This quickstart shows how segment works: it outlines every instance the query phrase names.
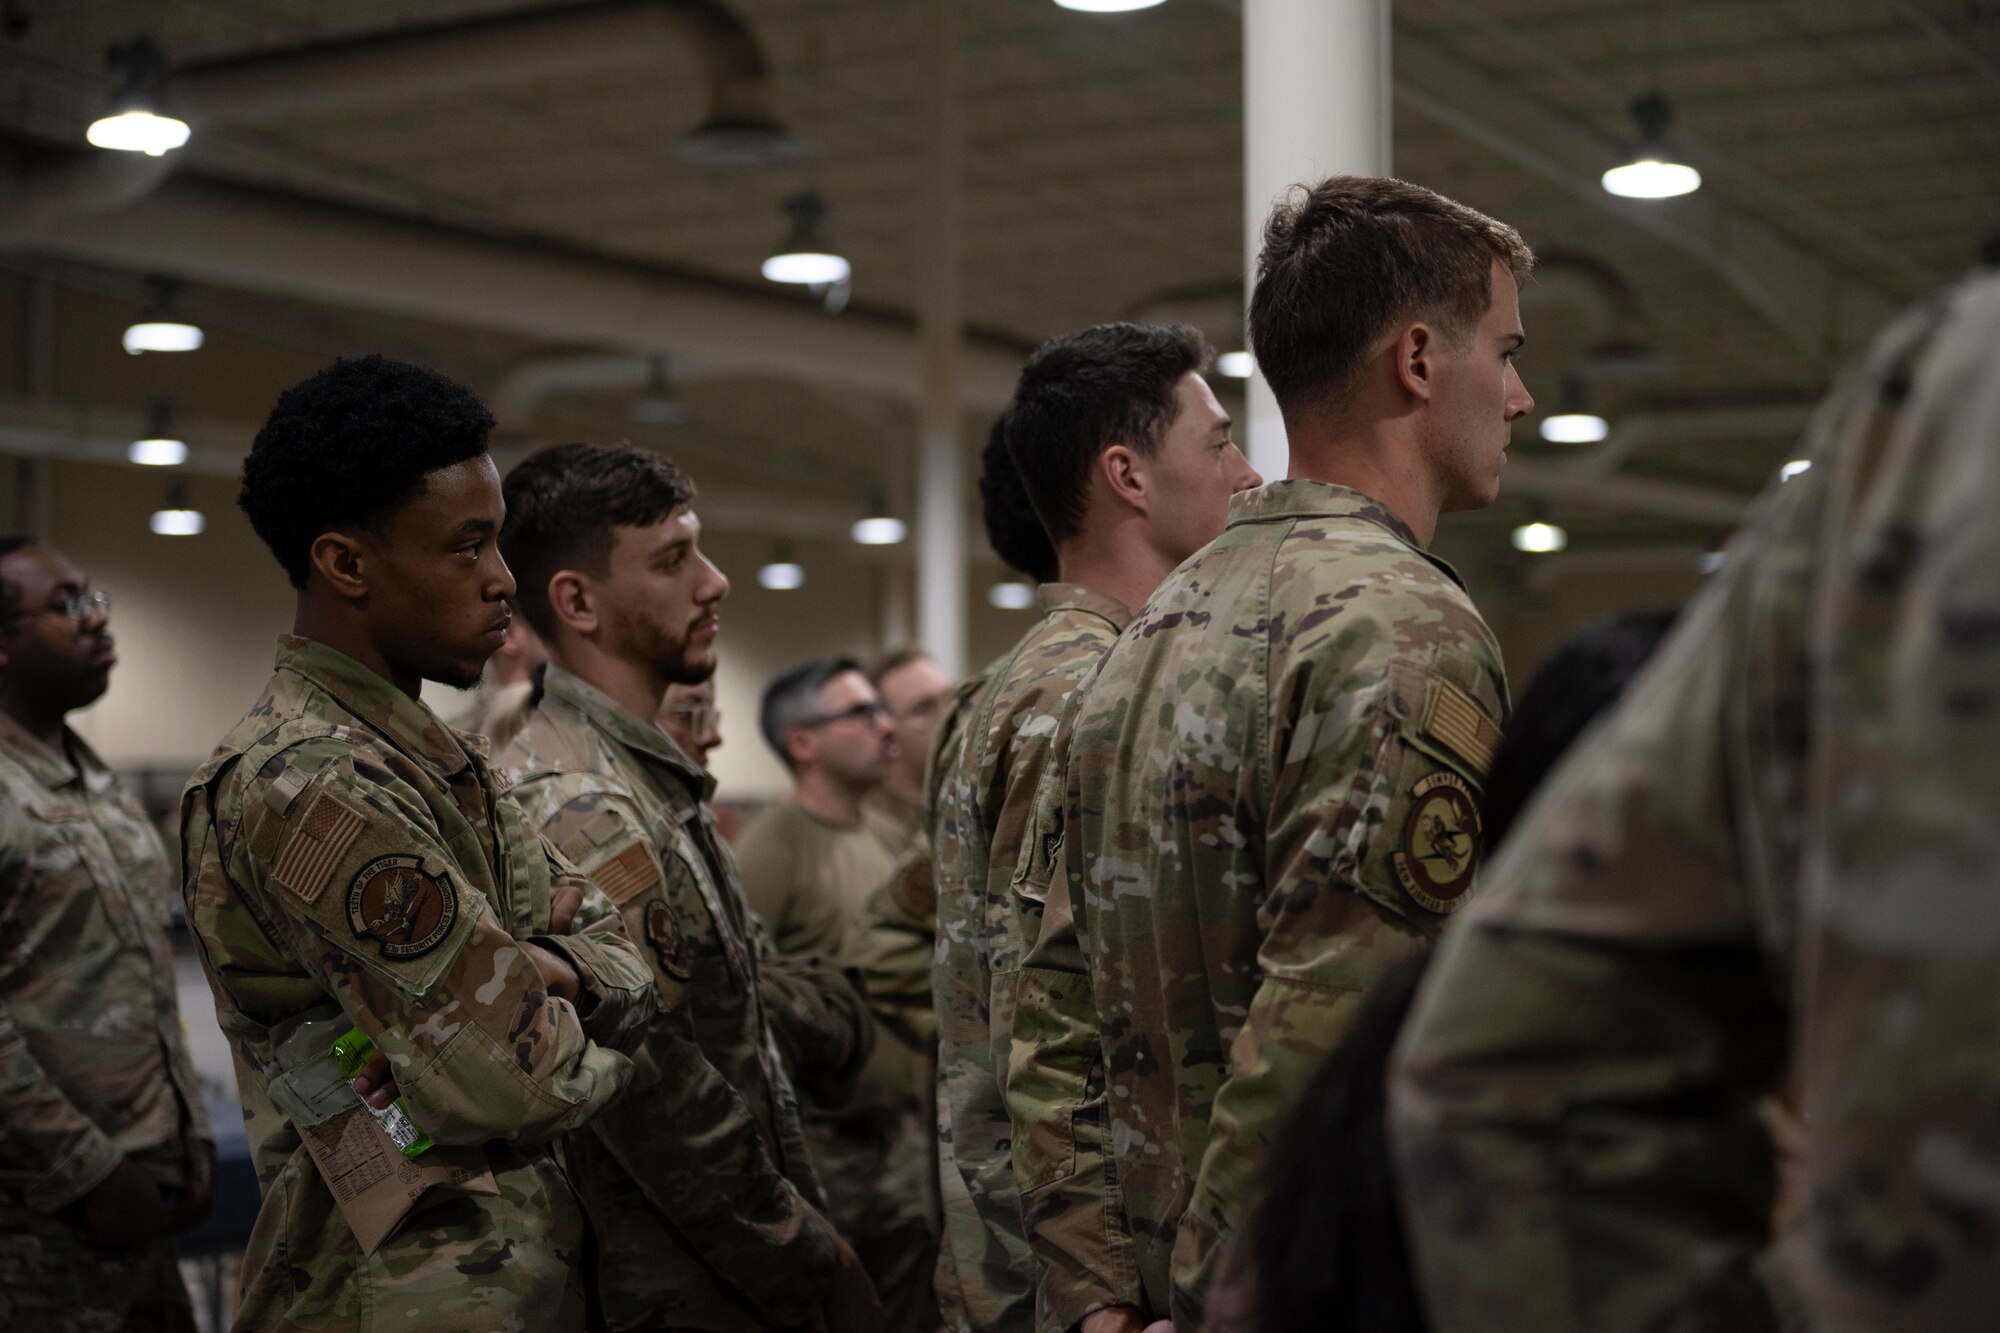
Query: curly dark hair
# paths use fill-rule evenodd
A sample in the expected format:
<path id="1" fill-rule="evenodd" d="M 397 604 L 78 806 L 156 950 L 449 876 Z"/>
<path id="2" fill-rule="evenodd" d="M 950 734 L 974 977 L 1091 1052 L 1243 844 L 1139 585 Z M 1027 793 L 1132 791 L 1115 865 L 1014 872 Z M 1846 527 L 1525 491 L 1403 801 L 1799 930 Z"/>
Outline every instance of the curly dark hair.
<path id="1" fill-rule="evenodd" d="M 1041 583 L 1057 579 L 1059 566 L 1054 546 L 1034 509 L 1006 441 L 1007 419 L 1004 415 L 995 421 L 981 455 L 981 469 L 978 481 L 984 527 L 990 547 L 1007 566 Z"/>
<path id="2" fill-rule="evenodd" d="M 547 593 L 549 581 L 559 570 L 572 569 L 599 576 L 607 573 L 614 526 L 651 527 L 693 501 L 696 488 L 684 472 L 663 457 L 629 445 L 603 446 L 572 442 L 540 450 L 510 471 L 502 487 L 508 513 L 500 536 L 501 552 L 517 579 L 517 603 L 536 632 L 548 640 L 557 627 Z"/>
<path id="3" fill-rule="evenodd" d="M 281 394 L 245 458 L 238 504 L 297 589 L 306 586 L 312 544 L 321 534 L 346 525 L 374 529 L 403 505 L 423 494 L 429 473 L 484 455 L 494 420 L 479 399 L 463 386 L 433 370 L 377 355 L 339 360 Z"/>
<path id="4" fill-rule="evenodd" d="M 1072 539 L 1081 529 L 1091 469 L 1104 450 L 1119 442 L 1149 456 L 1178 416 L 1177 386 L 1184 375 L 1205 369 L 1211 353 L 1200 332 L 1185 326 L 1155 326 L 1121 322 L 1105 324 L 1049 340 L 1036 349 L 1024 367 L 1007 412 L 1007 444 L 1030 499 L 1053 543 Z"/>

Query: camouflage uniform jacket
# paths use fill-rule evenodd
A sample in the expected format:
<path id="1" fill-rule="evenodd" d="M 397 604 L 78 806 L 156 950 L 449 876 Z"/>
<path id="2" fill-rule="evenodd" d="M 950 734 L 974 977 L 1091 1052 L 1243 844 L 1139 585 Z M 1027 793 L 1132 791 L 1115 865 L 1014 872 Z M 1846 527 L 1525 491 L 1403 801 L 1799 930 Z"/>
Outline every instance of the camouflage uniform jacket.
<path id="1" fill-rule="evenodd" d="M 745 1330 L 803 1324 L 811 1318 L 837 1265 L 837 1235 L 821 1214 L 793 1095 L 759 996 L 762 937 L 743 900 L 733 861 L 707 804 L 714 782 L 655 724 L 636 717 L 590 684 L 551 664 L 542 700 L 500 761 L 531 824 L 604 888 L 656 966 L 663 1002 L 641 1059 L 640 1086 L 571 1142 L 568 1161 L 599 1234 L 601 1299 L 610 1327 Z"/>
<path id="2" fill-rule="evenodd" d="M 1770 1218 L 1772 1153 L 1755 1105 L 1790 1069 L 1802 1111 L 1805 1220 L 1777 1249 L 1785 1288 L 1814 1330 L 1988 1331 L 1996 1322 L 2000 1067 L 2000 897 L 2000 277 L 1986 275 L 1894 322 L 1818 413 L 1806 434 L 1811 470 L 1776 487 L 1624 703 L 1557 771 L 1493 865 L 1481 901 L 1448 935 L 1403 1037 L 1390 1107 L 1415 1255 L 1439 1330 L 1738 1330 L 1770 1327 L 1775 1317 L 1756 1276 Z"/>
<path id="3" fill-rule="evenodd" d="M 1040 913 L 1024 925 L 1015 897 L 1017 874 L 1032 827 L 1032 810 L 1064 703 L 1080 679 L 1101 659 L 1132 615 L 1122 603 L 1076 584 L 1047 584 L 1039 592 L 1044 615 L 993 668 L 940 786 L 937 865 L 937 946 L 933 974 L 939 1037 L 939 1140 L 942 1171 L 959 1173 L 981 1222 L 976 1231 L 953 1229 L 954 1260 L 969 1308 L 981 1330 L 1030 1330 L 1034 1324 L 1034 1269 L 1021 1221 L 1021 1199 L 1011 1156 L 1012 1133 L 1004 1093 L 1018 973 Z"/>
<path id="4" fill-rule="evenodd" d="M 65 728 L 66 759 L 0 712 L 0 1231 L 12 1230 L 31 1214 L 53 1214 L 85 1196 L 129 1156 L 166 1187 L 186 1187 L 206 1164 L 207 1118 L 181 1031 L 166 924 L 173 880 L 166 851 L 144 812 L 86 743 Z"/>
<path id="5" fill-rule="evenodd" d="M 1123 1196 L 1145 1308 L 1186 1331 L 1201 1328 L 1204 1288 L 1224 1240 L 1245 1220 L 1265 1150 L 1295 1093 L 1343 1034 L 1362 995 L 1387 965 L 1425 944 L 1470 891 L 1479 844 L 1477 793 L 1508 704 L 1497 644 L 1449 568 L 1422 550 L 1402 523 L 1376 502 L 1347 488 L 1295 479 L 1233 497 L 1226 531 L 1167 578 L 1081 691 L 1067 773 L 1062 857 L 1091 979 L 1105 1065 L 1113 1171 Z"/>
<path id="6" fill-rule="evenodd" d="M 587 1300 L 580 1277 L 587 1225 L 550 1141 L 588 1121 L 627 1085 L 633 1065 L 623 1054 L 641 1039 L 656 1007 L 651 968 L 624 936 L 605 898 L 589 885 L 570 936 L 548 936 L 551 889 L 573 870 L 529 828 L 474 746 L 381 677 L 324 644 L 285 636 L 266 693 L 193 776 L 182 800 L 187 911 L 232 1049 L 264 1201 L 244 1259 L 240 1326 L 342 1329 L 421 1326 L 439 1333 L 509 1326 L 581 1328 Z M 489 1167 L 498 1192 L 435 1190 L 372 1253 L 364 1253 L 274 1091 L 291 1085 L 278 1048 L 302 1018 L 342 1015 L 386 1052 L 413 1117 L 446 1156 Z M 579 1006 L 550 996 L 517 939 L 528 939 L 567 958 L 581 979 Z M 364 1115 L 358 1101 L 333 1116 Z"/>

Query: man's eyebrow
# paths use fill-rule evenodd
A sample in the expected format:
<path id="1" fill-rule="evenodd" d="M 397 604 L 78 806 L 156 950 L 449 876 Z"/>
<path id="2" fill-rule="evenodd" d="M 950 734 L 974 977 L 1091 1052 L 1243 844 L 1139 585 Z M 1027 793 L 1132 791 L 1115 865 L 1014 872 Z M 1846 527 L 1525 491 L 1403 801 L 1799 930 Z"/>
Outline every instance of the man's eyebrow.
<path id="1" fill-rule="evenodd" d="M 1524 333 L 1520 332 L 1508 334 L 1506 340 L 1511 346 L 1512 350 L 1518 350 L 1526 345 L 1527 339 Z"/>
<path id="2" fill-rule="evenodd" d="M 1221 415 L 1214 427 L 1215 431 L 1226 434 L 1230 431 L 1233 425 L 1233 419 L 1226 413 Z"/>
<path id="3" fill-rule="evenodd" d="M 455 538 L 487 535 L 497 530 L 498 526 L 492 519 L 475 517 L 462 520 L 452 530 L 452 534 Z"/>

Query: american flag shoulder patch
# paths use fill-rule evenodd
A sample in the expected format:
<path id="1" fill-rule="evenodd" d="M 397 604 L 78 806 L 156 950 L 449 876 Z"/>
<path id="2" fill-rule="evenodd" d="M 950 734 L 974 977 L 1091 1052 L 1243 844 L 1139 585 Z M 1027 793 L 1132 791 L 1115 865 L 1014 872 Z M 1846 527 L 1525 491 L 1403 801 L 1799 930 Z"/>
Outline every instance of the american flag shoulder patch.
<path id="1" fill-rule="evenodd" d="M 614 905 L 622 905 L 661 882 L 661 877 L 657 865 L 643 843 L 634 841 L 623 850 L 601 863 L 588 874 Z"/>
<path id="2" fill-rule="evenodd" d="M 1426 712 L 1421 731 L 1472 765 L 1476 774 L 1483 776 L 1489 769 L 1502 734 L 1470 695 L 1450 681 L 1440 679 Z"/>
<path id="3" fill-rule="evenodd" d="M 323 788 L 313 796 L 311 803 L 272 864 L 270 878 L 311 904 L 322 894 L 343 854 L 365 826 L 365 820 Z"/>

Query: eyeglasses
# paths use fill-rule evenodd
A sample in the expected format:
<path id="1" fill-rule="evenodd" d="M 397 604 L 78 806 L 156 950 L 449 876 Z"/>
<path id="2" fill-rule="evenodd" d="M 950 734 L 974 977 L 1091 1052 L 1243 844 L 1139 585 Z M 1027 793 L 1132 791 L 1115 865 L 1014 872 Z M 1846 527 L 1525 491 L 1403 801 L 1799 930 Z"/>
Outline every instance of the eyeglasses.
<path id="1" fill-rule="evenodd" d="M 891 718 L 891 710 L 879 700 L 859 702 L 837 712 L 816 718 L 808 719 L 796 725 L 808 728 L 816 728 L 844 721 L 855 721 L 871 723 Z"/>
<path id="2" fill-rule="evenodd" d="M 111 595 L 104 591 L 67 593 L 58 604 L 13 614 L 0 623 L 8 625 L 39 616 L 60 614 L 81 625 L 95 616 L 109 617 L 112 602 Z"/>
<path id="3" fill-rule="evenodd" d="M 666 711 L 684 721 L 689 730 L 695 732 L 712 729 L 719 729 L 722 718 L 722 711 L 719 707 L 704 704 L 675 705 Z"/>

